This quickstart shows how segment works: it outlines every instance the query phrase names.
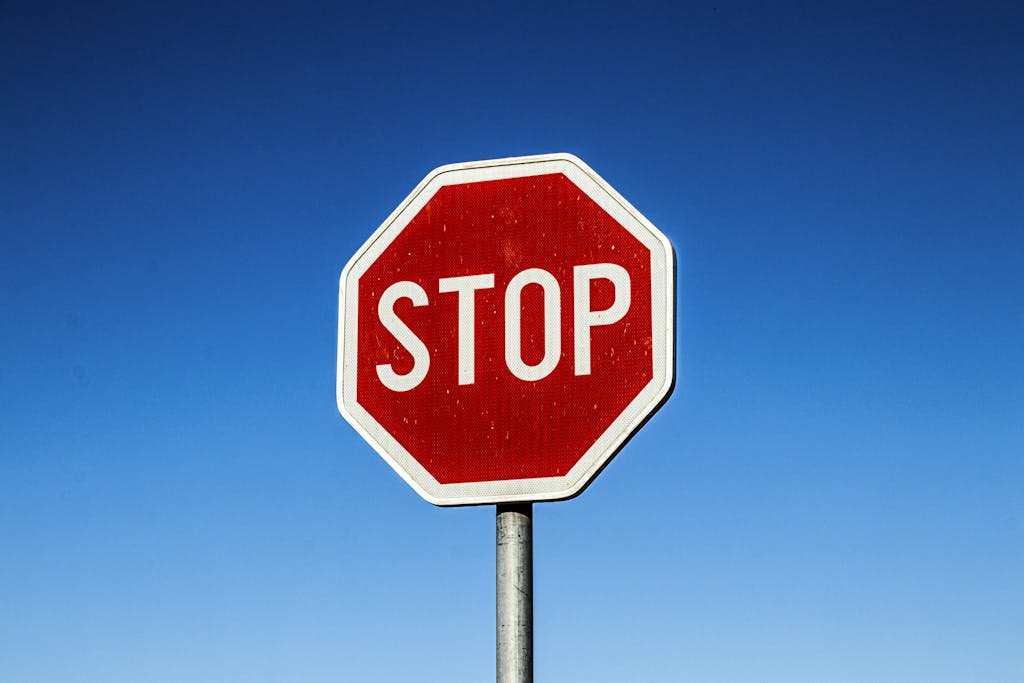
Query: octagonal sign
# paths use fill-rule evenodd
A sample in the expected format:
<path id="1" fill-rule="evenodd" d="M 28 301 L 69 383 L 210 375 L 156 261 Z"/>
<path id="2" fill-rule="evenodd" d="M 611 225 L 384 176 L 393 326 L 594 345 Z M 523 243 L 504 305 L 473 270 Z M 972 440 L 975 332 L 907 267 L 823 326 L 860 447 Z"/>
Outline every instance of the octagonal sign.
<path id="1" fill-rule="evenodd" d="M 337 399 L 342 415 L 422 497 L 438 506 L 564 499 L 579 493 L 670 394 L 674 379 L 673 253 L 668 239 L 580 159 L 566 153 L 449 165 L 432 171 L 354 255 L 341 275 Z"/>

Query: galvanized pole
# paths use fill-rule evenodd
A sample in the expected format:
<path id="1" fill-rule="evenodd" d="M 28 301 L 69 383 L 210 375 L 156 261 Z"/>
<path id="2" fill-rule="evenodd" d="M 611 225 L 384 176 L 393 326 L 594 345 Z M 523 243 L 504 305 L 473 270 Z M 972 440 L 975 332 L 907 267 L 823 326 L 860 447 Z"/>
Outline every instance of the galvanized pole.
<path id="1" fill-rule="evenodd" d="M 496 683 L 533 683 L 533 622 L 532 503 L 497 505 L 496 523 Z"/>

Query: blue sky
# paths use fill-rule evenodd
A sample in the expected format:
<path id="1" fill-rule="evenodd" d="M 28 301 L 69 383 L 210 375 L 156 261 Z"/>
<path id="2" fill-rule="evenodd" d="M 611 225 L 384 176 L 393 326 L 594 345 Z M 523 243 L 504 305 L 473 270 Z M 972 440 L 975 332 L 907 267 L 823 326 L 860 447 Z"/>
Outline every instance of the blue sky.
<path id="1" fill-rule="evenodd" d="M 535 509 L 537 680 L 741 682 L 1019 682 L 1024 680 L 1024 135 L 1022 12 L 1014 3 L 727 4 L 687 7 L 462 3 L 357 10 L 339 6 L 7 4 L 0 30 L 0 330 L 0 681 L 27 682 L 478 681 L 493 676 L 493 507 L 438 509 L 424 502 L 340 419 L 334 401 L 337 279 L 350 256 L 427 172 L 444 163 L 559 151 L 579 155 L 671 238 L 678 258 L 678 382 L 674 396 L 580 498 Z"/>

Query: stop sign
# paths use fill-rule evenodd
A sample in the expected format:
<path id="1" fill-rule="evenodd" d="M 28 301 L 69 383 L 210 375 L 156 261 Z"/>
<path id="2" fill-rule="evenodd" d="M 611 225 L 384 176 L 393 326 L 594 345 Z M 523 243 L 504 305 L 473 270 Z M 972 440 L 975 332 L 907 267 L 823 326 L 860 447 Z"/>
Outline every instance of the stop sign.
<path id="1" fill-rule="evenodd" d="M 669 240 L 580 159 L 565 153 L 450 165 L 433 170 L 356 253 L 341 273 L 337 399 L 341 413 L 420 495 L 438 506 L 561 499 L 578 494 L 672 391 L 674 379 L 673 255 Z"/>

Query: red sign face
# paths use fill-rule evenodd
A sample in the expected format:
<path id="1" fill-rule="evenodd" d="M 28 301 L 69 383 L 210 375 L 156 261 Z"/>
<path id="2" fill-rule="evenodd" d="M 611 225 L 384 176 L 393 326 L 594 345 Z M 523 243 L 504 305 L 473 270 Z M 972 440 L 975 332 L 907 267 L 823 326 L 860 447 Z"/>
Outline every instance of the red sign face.
<path id="1" fill-rule="evenodd" d="M 347 265 L 341 279 L 338 404 L 343 414 L 421 495 L 437 504 L 465 504 L 565 498 L 577 494 L 668 394 L 672 385 L 672 255 L 668 240 L 579 160 L 565 154 L 443 167 L 430 174 Z"/>

